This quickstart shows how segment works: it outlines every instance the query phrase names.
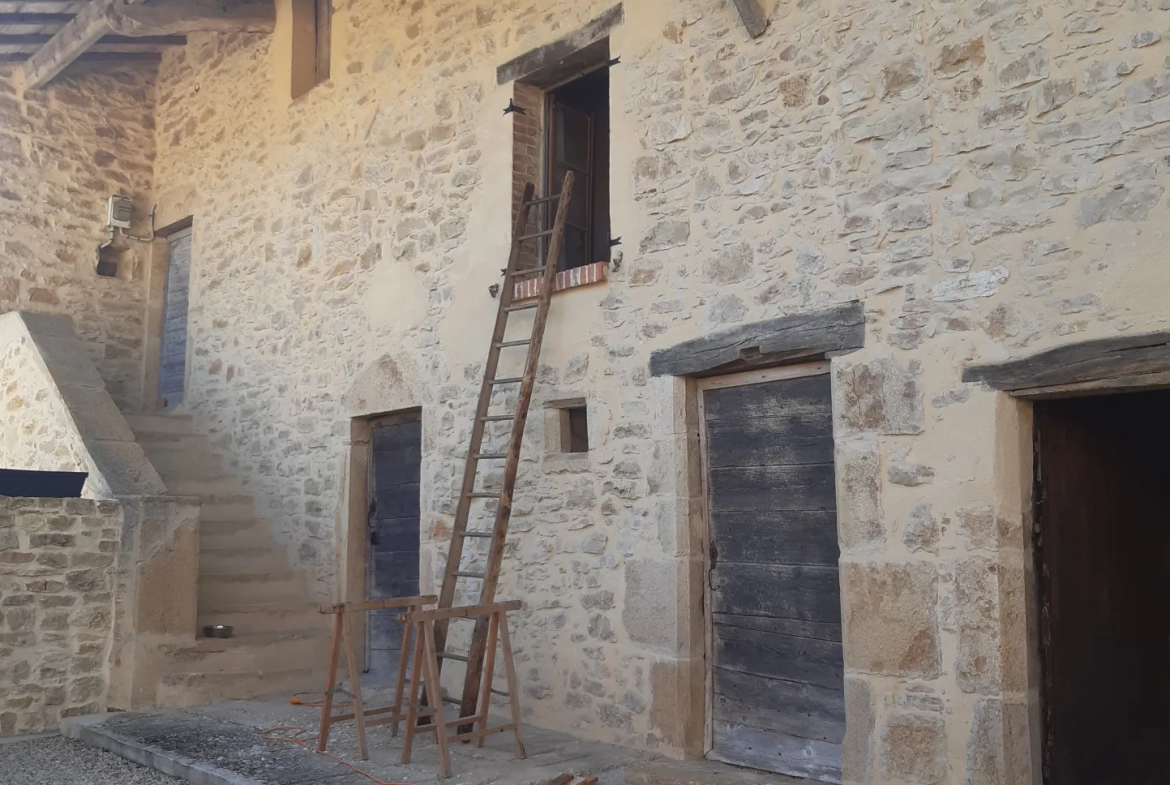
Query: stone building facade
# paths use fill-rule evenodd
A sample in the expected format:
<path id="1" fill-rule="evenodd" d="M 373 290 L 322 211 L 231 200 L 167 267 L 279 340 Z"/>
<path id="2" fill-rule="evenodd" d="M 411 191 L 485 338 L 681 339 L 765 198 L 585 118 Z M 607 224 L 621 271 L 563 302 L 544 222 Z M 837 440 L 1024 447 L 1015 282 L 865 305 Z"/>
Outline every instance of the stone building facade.
<path id="1" fill-rule="evenodd" d="M 610 53 L 611 235 L 623 239 L 605 282 L 555 294 L 534 405 L 583 398 L 588 406 L 589 452 L 556 453 L 547 417 L 530 418 L 501 596 L 526 600 L 515 635 L 527 717 L 544 726 L 675 755 L 702 756 L 706 745 L 703 500 L 692 379 L 649 372 L 652 352 L 755 322 L 861 303 L 864 345 L 831 358 L 847 730 L 842 751 L 845 782 L 1040 783 L 1040 717 L 1031 549 L 1031 404 L 961 378 L 963 367 L 1081 341 L 1165 329 L 1166 146 L 1170 143 L 1170 4 L 1162 0 L 776 1 L 765 34 L 749 38 L 731 1 L 629 0 L 608 35 Z M 400 3 L 334 0 L 331 79 L 290 101 L 288 7 L 279 1 L 274 35 L 198 35 L 165 56 L 155 75 L 74 75 L 33 98 L 0 89 L 0 110 L 18 119 L 22 134 L 2 133 L 0 306 L 69 312 L 91 343 L 105 381 L 129 409 L 151 400 L 149 331 L 158 264 L 127 264 L 118 280 L 96 280 L 84 260 L 106 190 L 126 187 L 141 205 L 158 204 L 158 225 L 193 226 L 186 410 L 231 468 L 321 599 L 352 590 L 366 499 L 358 497 L 353 421 L 395 411 L 422 410 L 420 588 L 431 591 L 441 575 L 495 300 L 488 293 L 508 252 L 516 163 L 515 122 L 500 112 L 521 92 L 496 77 L 505 61 L 569 35 L 611 9 L 611 0 Z M 123 129 L 109 159 L 100 116 Z M 50 138 L 64 158 L 39 149 Z M 36 181 L 48 196 L 21 191 Z"/>

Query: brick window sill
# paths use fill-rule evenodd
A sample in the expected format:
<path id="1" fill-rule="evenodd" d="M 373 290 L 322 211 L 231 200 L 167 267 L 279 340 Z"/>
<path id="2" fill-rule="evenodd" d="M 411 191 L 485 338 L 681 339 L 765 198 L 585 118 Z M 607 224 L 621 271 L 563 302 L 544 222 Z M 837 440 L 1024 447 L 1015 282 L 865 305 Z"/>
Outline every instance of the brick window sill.
<path id="1" fill-rule="evenodd" d="M 608 280 L 608 263 L 602 261 L 563 271 L 557 273 L 554 283 L 553 293 L 595 284 L 603 283 Z M 513 300 L 517 301 L 534 298 L 540 294 L 543 284 L 543 278 L 534 278 L 518 282 L 514 286 Z"/>

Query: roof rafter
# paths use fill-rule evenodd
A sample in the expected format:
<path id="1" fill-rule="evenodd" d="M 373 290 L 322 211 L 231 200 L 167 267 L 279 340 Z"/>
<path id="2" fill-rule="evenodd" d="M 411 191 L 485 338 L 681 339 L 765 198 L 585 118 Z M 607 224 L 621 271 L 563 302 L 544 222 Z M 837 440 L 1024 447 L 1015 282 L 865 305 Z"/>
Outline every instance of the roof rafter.
<path id="1" fill-rule="evenodd" d="M 43 87 L 102 38 L 111 34 L 130 37 L 142 38 L 210 31 L 272 32 L 275 13 L 273 2 L 206 0 L 157 0 L 146 6 L 135 0 L 93 0 L 29 57 L 25 65 L 26 85 L 30 90 Z"/>

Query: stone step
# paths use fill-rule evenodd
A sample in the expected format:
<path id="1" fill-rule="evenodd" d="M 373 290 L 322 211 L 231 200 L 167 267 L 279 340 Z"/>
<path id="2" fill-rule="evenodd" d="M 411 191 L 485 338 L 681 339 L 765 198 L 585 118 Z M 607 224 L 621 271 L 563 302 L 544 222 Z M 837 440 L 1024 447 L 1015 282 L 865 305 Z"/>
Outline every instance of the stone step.
<path id="1" fill-rule="evenodd" d="M 198 627 L 200 632 L 205 625 L 231 625 L 237 634 L 276 632 L 294 632 L 308 630 L 329 630 L 330 617 L 318 613 L 319 604 L 305 601 L 290 601 L 237 606 L 231 610 L 217 612 L 209 611 L 200 613 Z"/>
<path id="2" fill-rule="evenodd" d="M 200 575 L 241 574 L 275 574 L 289 571 L 289 564 L 287 554 L 273 547 L 212 547 L 219 542 L 205 543 L 201 537 L 199 567 Z"/>
<path id="3" fill-rule="evenodd" d="M 124 418 L 131 429 L 136 435 L 155 434 L 182 435 L 193 435 L 192 417 L 189 415 L 132 413 L 125 414 Z"/>
<path id="4" fill-rule="evenodd" d="M 293 663 L 310 666 L 322 663 L 327 655 L 331 638 L 330 632 L 323 628 L 283 631 L 243 632 L 235 630 L 231 639 L 201 638 L 190 644 L 160 647 L 160 652 L 167 656 L 166 671 L 174 673 L 197 671 L 205 673 L 245 672 L 265 669 L 276 663 Z"/>
<path id="5" fill-rule="evenodd" d="M 225 476 L 222 460 L 218 456 L 194 450 L 156 450 L 149 443 L 143 445 L 147 458 L 168 486 L 174 482 L 186 478 L 196 478 L 207 479 Z"/>
<path id="6" fill-rule="evenodd" d="M 227 550 L 274 551 L 279 547 L 269 531 L 254 520 L 242 522 L 200 522 L 200 550 L 201 554 Z"/>
<path id="7" fill-rule="evenodd" d="M 293 572 L 225 574 L 206 573 L 201 569 L 199 574 L 198 607 L 201 613 L 228 610 L 241 606 L 273 602 L 304 601 L 308 595 Z"/>
<path id="8" fill-rule="evenodd" d="M 209 477 L 190 476 L 185 474 L 176 474 L 172 479 L 164 479 L 168 492 L 173 495 L 208 497 L 219 497 L 235 495 L 239 490 L 235 479 L 226 475 L 220 475 Z"/>
<path id="9" fill-rule="evenodd" d="M 192 672 L 167 674 L 160 677 L 156 699 L 157 705 L 179 707 L 201 705 L 227 699 L 240 699 L 272 694 L 292 695 L 297 692 L 320 690 L 324 682 L 325 662 L 308 666 L 280 668 L 269 662 L 266 669 L 240 673 L 234 672 Z"/>
<path id="10" fill-rule="evenodd" d="M 224 522 L 239 523 L 256 523 L 255 501 L 251 497 L 235 494 L 202 498 L 200 516 L 201 524 Z"/>

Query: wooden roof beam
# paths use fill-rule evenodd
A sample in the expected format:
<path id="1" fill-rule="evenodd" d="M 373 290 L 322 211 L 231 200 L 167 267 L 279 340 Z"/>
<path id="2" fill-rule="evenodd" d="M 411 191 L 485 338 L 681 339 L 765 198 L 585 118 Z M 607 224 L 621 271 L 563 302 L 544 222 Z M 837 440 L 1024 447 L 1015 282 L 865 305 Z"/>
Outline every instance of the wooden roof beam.
<path id="1" fill-rule="evenodd" d="M 96 0 L 86 6 L 47 42 L 29 57 L 25 65 L 26 88 L 37 89 L 47 84 L 102 37 L 113 32 L 110 22 L 116 0 Z"/>
<path id="2" fill-rule="evenodd" d="M 272 32 L 276 12 L 272 2 L 205 0 L 158 0 L 145 6 L 135 0 L 93 0 L 36 52 L 31 55 L 25 65 L 26 85 L 30 90 L 45 86 L 65 68 L 104 36 L 112 34 L 135 37 L 178 35 L 197 32 Z"/>
<path id="3" fill-rule="evenodd" d="M 757 38 L 767 29 L 769 22 L 761 6 L 760 0 L 733 0 L 745 27 L 752 38 Z"/>

